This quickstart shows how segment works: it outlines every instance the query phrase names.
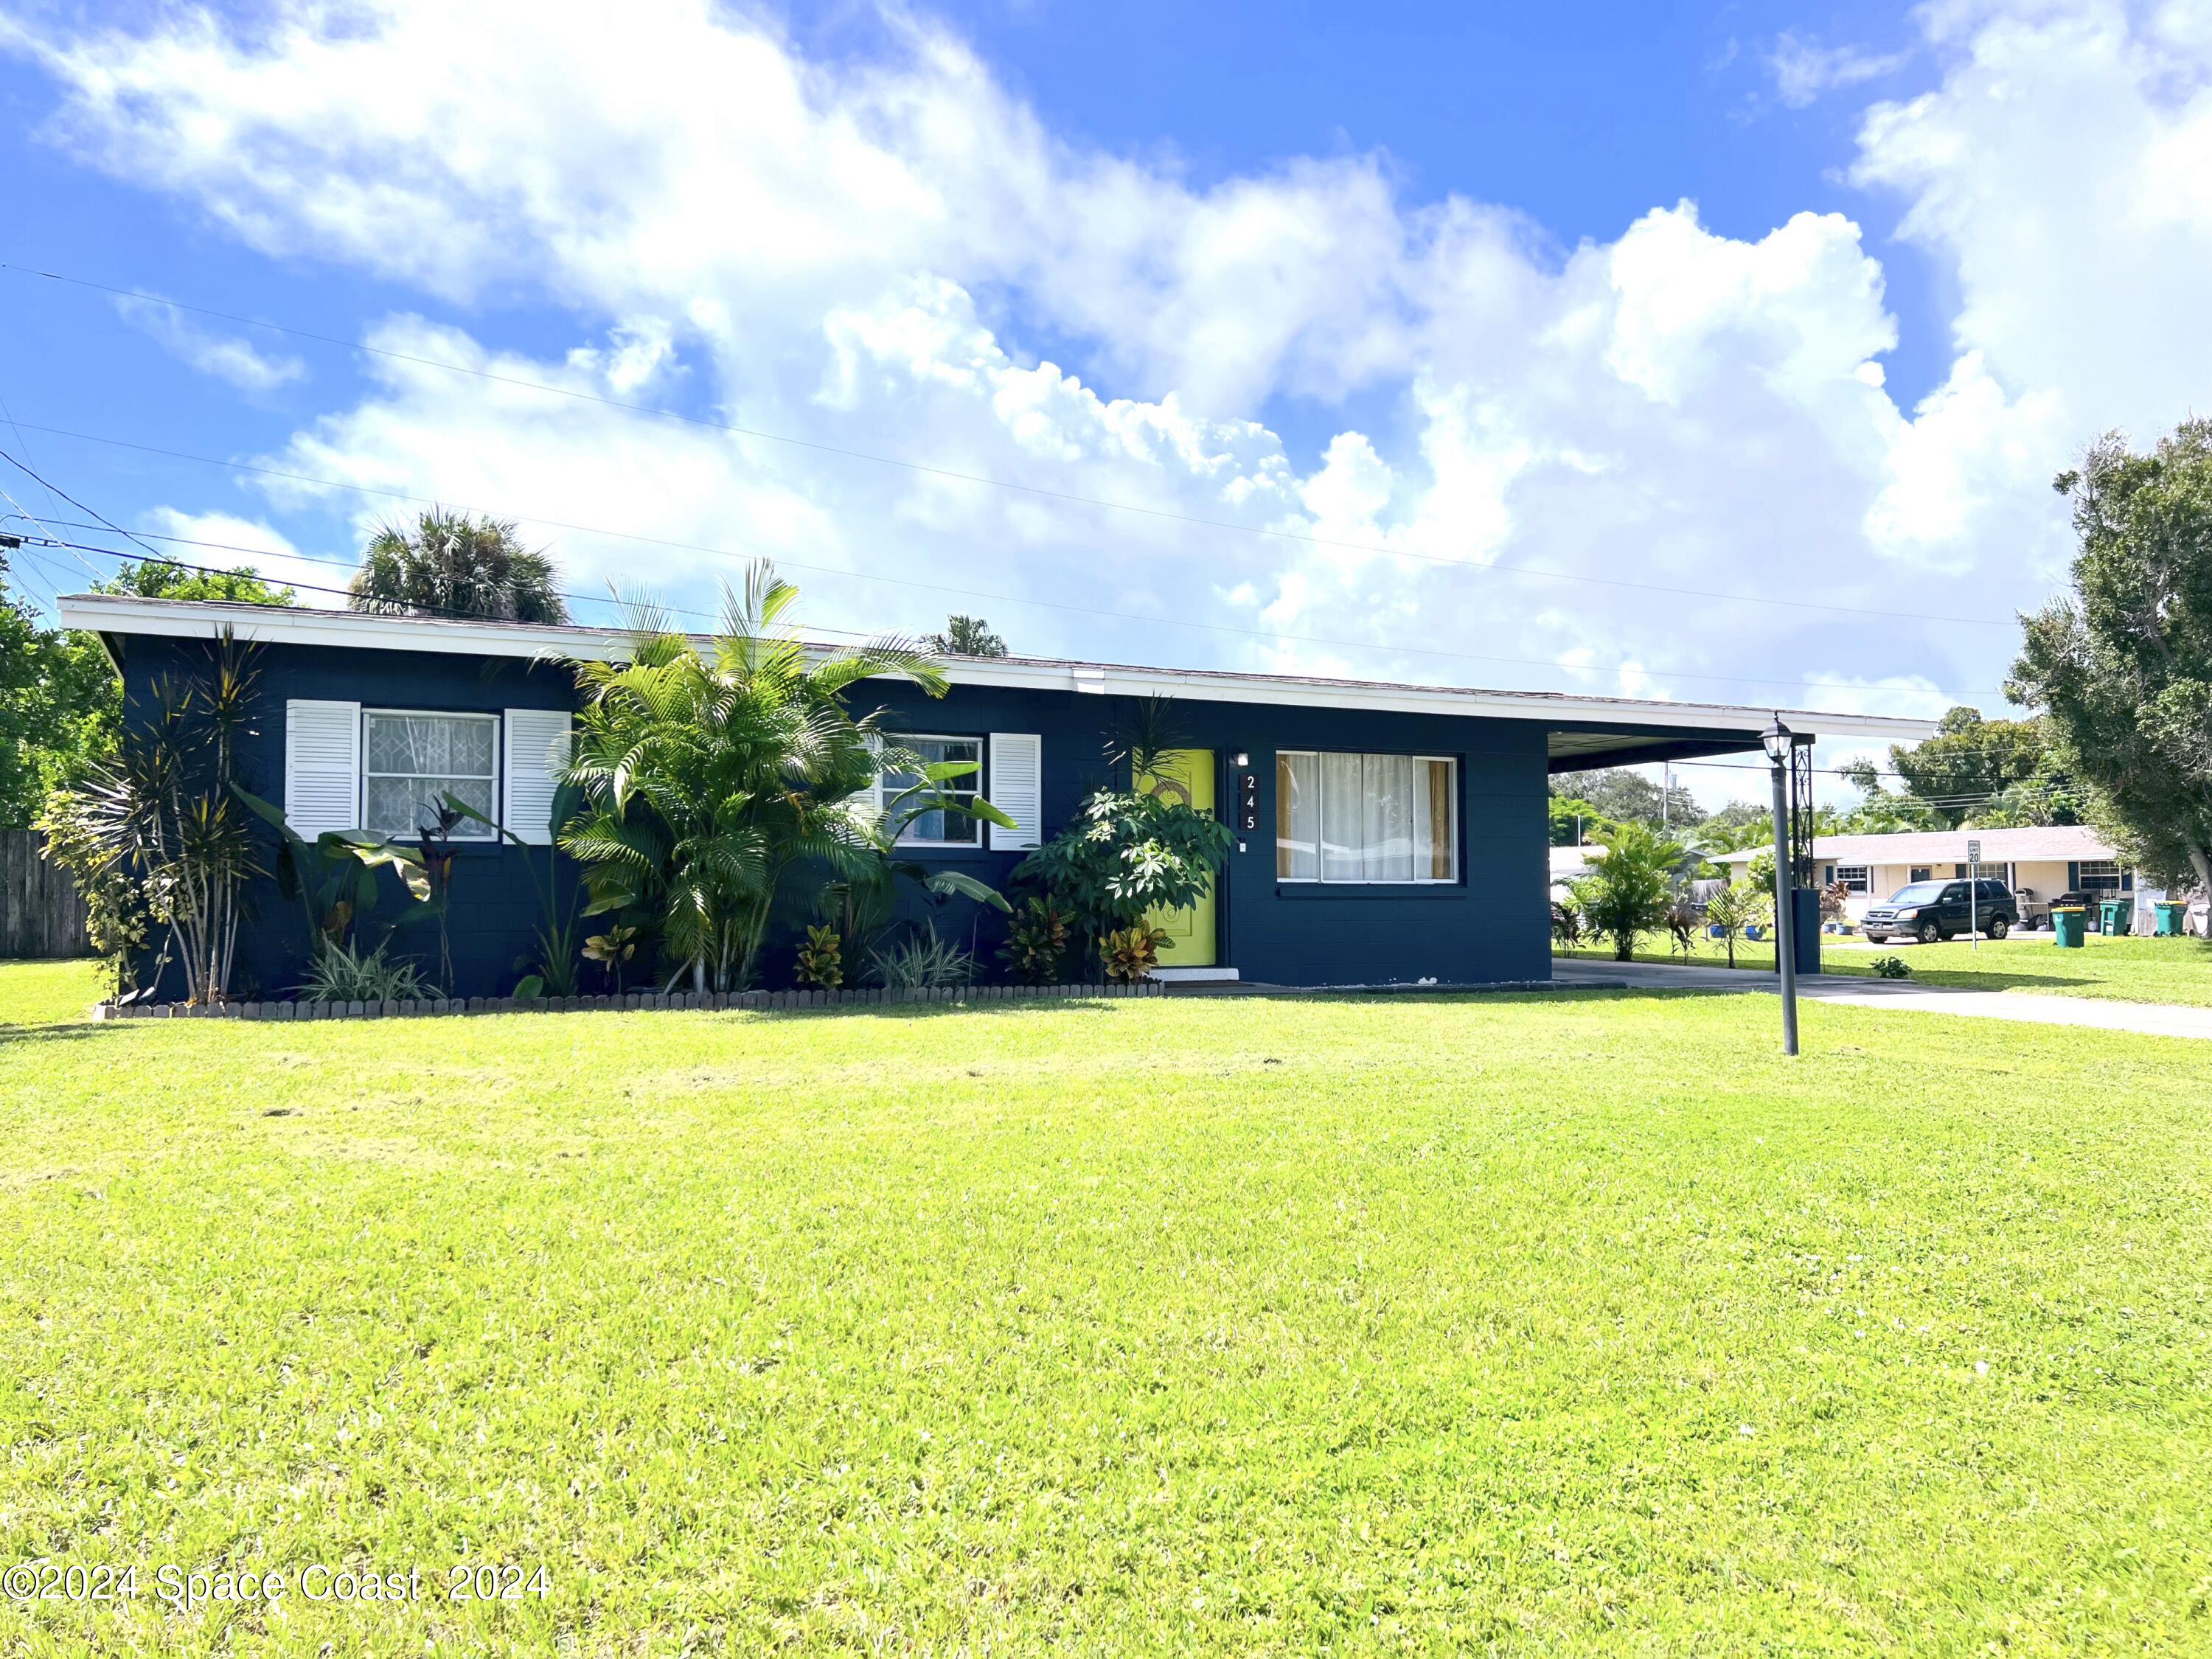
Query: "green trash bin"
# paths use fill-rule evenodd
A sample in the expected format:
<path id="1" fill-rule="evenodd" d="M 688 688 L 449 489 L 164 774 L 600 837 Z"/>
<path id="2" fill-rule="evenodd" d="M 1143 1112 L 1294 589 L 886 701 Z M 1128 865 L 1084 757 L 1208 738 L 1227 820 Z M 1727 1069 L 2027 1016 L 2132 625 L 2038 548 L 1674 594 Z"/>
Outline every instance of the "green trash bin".
<path id="1" fill-rule="evenodd" d="M 2120 936 L 2131 932 L 2132 899 L 2104 899 L 2100 904 L 2101 930 L 2106 936 Z"/>
<path id="2" fill-rule="evenodd" d="M 2086 934 L 2086 914 L 2082 906 L 2053 907 L 2051 916 L 2055 944 L 2061 948 L 2084 948 Z"/>
<path id="3" fill-rule="evenodd" d="M 2182 902 L 2160 901 L 2154 903 L 2155 921 L 2154 933 L 2157 937 L 2179 937 L 2182 933 L 2186 906 Z"/>

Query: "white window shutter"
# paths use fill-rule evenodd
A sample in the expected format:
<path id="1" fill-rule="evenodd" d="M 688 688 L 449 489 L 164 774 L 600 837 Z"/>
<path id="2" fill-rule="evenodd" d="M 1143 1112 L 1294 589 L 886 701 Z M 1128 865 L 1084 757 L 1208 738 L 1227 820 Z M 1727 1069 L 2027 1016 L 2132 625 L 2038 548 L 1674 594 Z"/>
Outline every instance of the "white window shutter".
<path id="1" fill-rule="evenodd" d="M 290 699 L 286 703 L 284 819 L 295 834 L 310 842 L 324 832 L 358 828 L 361 821 L 361 704 L 350 702 Z"/>
<path id="2" fill-rule="evenodd" d="M 571 715 L 566 711 L 511 708 L 505 711 L 502 825 L 528 845 L 552 845 L 551 814 L 559 784 L 557 769 L 567 763 L 571 735 Z"/>
<path id="3" fill-rule="evenodd" d="M 1016 824 L 1012 831 L 994 823 L 989 826 L 989 845 L 993 850 L 1024 850 L 1039 847 L 1042 815 L 1042 739 L 1039 734 L 993 732 L 989 738 L 988 768 L 983 795 Z"/>

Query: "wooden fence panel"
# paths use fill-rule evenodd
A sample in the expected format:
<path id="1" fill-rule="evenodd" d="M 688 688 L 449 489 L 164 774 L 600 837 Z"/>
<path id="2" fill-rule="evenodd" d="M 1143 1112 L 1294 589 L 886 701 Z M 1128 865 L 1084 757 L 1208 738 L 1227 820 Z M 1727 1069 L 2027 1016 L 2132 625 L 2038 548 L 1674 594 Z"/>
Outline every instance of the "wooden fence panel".
<path id="1" fill-rule="evenodd" d="M 55 958 L 89 955 L 84 908 L 66 873 L 44 859 L 39 833 L 27 830 L 0 830 L 0 958 Z"/>

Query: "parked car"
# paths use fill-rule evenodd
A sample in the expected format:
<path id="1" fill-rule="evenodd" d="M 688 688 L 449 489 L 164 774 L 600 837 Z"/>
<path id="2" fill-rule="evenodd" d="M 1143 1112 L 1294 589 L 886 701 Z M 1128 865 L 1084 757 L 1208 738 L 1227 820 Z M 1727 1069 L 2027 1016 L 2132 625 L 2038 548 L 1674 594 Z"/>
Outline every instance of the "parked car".
<path id="1" fill-rule="evenodd" d="M 1882 943 L 1893 937 L 1910 937 L 1929 944 L 1964 934 L 1978 925 L 1984 936 L 2002 939 L 2020 921 L 2019 902 L 2001 879 L 1918 881 L 1898 890 L 1887 902 L 1869 908 L 1861 923 L 1864 937 L 1870 942 Z"/>

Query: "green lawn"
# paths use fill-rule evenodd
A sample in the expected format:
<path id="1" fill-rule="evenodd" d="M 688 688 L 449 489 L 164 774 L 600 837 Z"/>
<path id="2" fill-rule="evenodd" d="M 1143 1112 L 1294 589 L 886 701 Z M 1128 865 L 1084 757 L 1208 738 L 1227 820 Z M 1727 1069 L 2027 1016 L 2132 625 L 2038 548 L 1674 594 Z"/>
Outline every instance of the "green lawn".
<path id="1" fill-rule="evenodd" d="M 2091 933 L 2080 950 L 2059 950 L 2047 932 L 1976 944 L 1962 939 L 1931 945 L 1893 942 L 1872 950 L 1855 938 L 1823 938 L 1823 971 L 1867 975 L 1876 957 L 1893 954 L 1911 966 L 1912 980 L 1930 984 L 2212 1007 L 2212 943 L 2191 938 L 2112 938 Z M 1771 945 L 1737 941 L 1736 966 L 1771 970 L 1775 960 Z M 1664 934 L 1645 939 L 1636 960 L 1659 963 L 1683 961 L 1680 954 L 1670 954 Z M 1727 966 L 1723 945 L 1702 937 L 1692 961 L 1701 965 Z M 1559 953 L 1580 959 L 1610 960 L 1610 949 L 1600 945 Z"/>
<path id="2" fill-rule="evenodd" d="M 1586 995 L 1184 1000 L 736 1014 L 615 1014 L 325 1024 L 36 1023 L 70 1004 L 48 969 L 2 967 L 0 1008 L 0 1559 L 139 1565 L 144 1593 L 127 1609 L 0 1603 L 0 1652 L 755 1652 L 775 1644 L 864 1652 L 2201 1653 L 2212 1647 L 2212 1130 L 2204 1048 L 2173 1041 L 1808 1005 L 1802 1060 L 1780 1059 L 1766 997 Z M 167 1612 L 150 1591 L 157 1564 L 400 1571 L 480 1561 L 545 1567 L 550 1594 L 515 1601 Z"/>

